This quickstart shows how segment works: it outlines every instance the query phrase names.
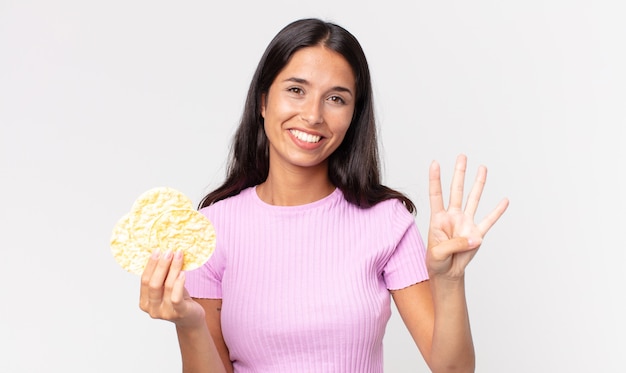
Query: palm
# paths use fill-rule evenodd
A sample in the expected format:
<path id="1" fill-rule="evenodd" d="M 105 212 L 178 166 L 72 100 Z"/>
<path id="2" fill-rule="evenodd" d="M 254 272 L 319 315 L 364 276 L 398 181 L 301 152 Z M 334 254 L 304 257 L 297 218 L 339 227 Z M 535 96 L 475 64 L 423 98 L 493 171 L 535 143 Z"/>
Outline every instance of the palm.
<path id="1" fill-rule="evenodd" d="M 462 277 L 466 267 L 476 253 L 484 236 L 487 232 L 504 212 L 508 205 L 508 200 L 504 200 L 486 217 L 479 223 L 474 223 L 474 218 L 486 180 L 487 169 L 481 166 L 464 208 L 463 207 L 465 173 L 467 160 L 465 156 L 461 155 L 457 159 L 451 187 L 449 205 L 447 210 L 444 206 L 441 186 L 439 165 L 434 161 L 431 167 L 429 179 L 431 214 L 428 236 L 428 248 L 427 261 L 428 269 L 432 276 L 441 275 L 453 278 Z"/>

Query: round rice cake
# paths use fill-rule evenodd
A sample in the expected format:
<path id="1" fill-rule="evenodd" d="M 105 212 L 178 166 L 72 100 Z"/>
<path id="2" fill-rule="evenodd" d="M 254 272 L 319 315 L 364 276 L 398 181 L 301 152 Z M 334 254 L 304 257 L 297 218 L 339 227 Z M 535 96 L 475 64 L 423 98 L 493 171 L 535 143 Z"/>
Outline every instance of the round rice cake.
<path id="1" fill-rule="evenodd" d="M 202 266 L 210 257 L 214 251 L 215 247 L 215 231 L 211 222 L 201 213 L 195 210 L 189 209 L 174 209 L 162 213 L 152 224 L 150 235 L 151 247 L 157 247 L 162 251 L 173 251 L 182 250 L 184 254 L 184 258 L 182 270 L 191 270 Z"/>
<path id="2" fill-rule="evenodd" d="M 193 209 L 191 200 L 182 193 L 172 188 L 166 187 L 157 187 L 149 190 L 140 195 L 133 204 L 130 212 L 124 215 L 114 226 L 110 241 L 111 250 L 115 260 L 121 267 L 132 273 L 141 275 L 150 256 L 156 250 L 164 251 L 169 250 L 175 251 L 180 250 L 184 251 L 183 270 L 189 270 L 199 267 L 209 259 L 215 249 L 215 231 L 210 221 L 199 212 Z"/>
<path id="3" fill-rule="evenodd" d="M 149 190 L 141 194 L 135 201 L 132 206 L 130 213 L 130 222 L 132 229 L 134 240 L 142 247 L 150 245 L 150 231 L 152 224 L 157 217 L 163 213 L 171 209 L 193 209 L 192 201 L 180 191 L 169 187 L 157 187 Z"/>
<path id="4" fill-rule="evenodd" d="M 138 244 L 134 238 L 132 226 L 130 223 L 130 214 L 126 214 L 115 224 L 110 241 L 110 245 L 113 256 L 116 262 L 123 268 L 132 273 L 141 275 L 151 253 L 148 247 L 143 247 Z"/>

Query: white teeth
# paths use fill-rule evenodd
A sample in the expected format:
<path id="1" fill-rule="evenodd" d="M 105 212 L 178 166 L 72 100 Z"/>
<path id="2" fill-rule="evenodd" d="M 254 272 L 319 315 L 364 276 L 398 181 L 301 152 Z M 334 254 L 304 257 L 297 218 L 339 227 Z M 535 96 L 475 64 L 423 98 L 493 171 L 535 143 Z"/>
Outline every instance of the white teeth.
<path id="1" fill-rule="evenodd" d="M 316 143 L 320 141 L 321 137 L 321 136 L 312 135 L 298 130 L 294 129 L 290 130 L 293 135 L 300 140 L 303 141 L 310 143 Z"/>

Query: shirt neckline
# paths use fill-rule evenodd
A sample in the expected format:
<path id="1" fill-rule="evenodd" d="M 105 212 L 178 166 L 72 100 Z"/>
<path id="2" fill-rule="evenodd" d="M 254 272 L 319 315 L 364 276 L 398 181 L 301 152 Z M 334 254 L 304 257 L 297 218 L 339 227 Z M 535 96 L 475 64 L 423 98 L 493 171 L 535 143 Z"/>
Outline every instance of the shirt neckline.
<path id="1" fill-rule="evenodd" d="M 330 194 L 318 200 L 308 203 L 300 205 L 285 206 L 279 205 L 273 205 L 266 202 L 261 199 L 258 195 L 256 190 L 257 186 L 253 186 L 250 190 L 251 197 L 255 203 L 265 209 L 276 211 L 293 212 L 309 210 L 328 205 L 332 204 L 335 201 L 343 195 L 340 189 L 336 187 Z"/>

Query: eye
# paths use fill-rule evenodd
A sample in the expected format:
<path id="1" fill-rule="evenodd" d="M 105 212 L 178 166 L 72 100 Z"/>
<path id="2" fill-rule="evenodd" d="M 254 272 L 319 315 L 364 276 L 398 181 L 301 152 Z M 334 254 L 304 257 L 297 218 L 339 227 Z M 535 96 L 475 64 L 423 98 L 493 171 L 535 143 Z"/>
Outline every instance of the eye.
<path id="1" fill-rule="evenodd" d="M 331 96 L 327 99 L 330 100 L 332 102 L 339 104 L 345 104 L 345 100 L 342 97 L 338 96 Z"/>
<path id="2" fill-rule="evenodd" d="M 287 89 L 287 91 L 293 93 L 297 95 L 301 95 L 304 94 L 304 90 L 299 87 L 291 87 Z"/>

